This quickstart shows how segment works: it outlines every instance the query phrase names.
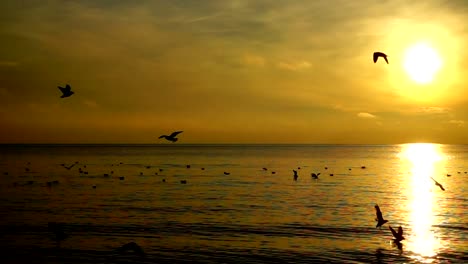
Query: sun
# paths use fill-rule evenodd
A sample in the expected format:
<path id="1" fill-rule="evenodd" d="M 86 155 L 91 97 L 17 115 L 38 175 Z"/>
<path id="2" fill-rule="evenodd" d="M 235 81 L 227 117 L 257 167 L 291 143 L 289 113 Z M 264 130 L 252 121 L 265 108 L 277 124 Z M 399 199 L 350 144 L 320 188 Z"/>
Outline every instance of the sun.
<path id="1" fill-rule="evenodd" d="M 412 80 L 419 84 L 426 84 L 431 83 L 442 66 L 442 61 L 437 51 L 426 43 L 417 43 L 407 49 L 405 54 L 403 67 L 409 76 Z"/>

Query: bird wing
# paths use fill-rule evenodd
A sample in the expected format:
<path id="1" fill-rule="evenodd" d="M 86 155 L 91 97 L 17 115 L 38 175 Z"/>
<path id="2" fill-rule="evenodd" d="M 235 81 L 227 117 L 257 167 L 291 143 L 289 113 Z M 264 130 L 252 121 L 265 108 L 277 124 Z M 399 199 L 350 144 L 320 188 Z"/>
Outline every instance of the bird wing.
<path id="1" fill-rule="evenodd" d="M 164 138 L 168 137 L 166 136 L 168 135 L 161 135 L 159 138 L 159 139 Z"/>
<path id="2" fill-rule="evenodd" d="M 377 205 L 375 205 L 376 214 L 377 218 L 376 220 L 378 221 L 382 221 L 383 220 L 382 213 L 380 210 L 379 206 Z"/>
<path id="3" fill-rule="evenodd" d="M 70 91 L 71 89 L 70 85 L 67 84 L 65 88 L 65 90 Z"/>
<path id="4" fill-rule="evenodd" d="M 383 57 L 385 60 L 387 64 L 389 64 L 388 60 L 386 56 L 383 56 Z"/>
<path id="5" fill-rule="evenodd" d="M 58 86 L 58 87 L 63 94 L 65 94 L 67 90 L 66 88 Z"/>
<path id="6" fill-rule="evenodd" d="M 378 54 L 377 52 L 374 52 L 373 57 L 373 62 L 376 63 L 379 55 Z"/>
<path id="7" fill-rule="evenodd" d="M 400 237 L 404 236 L 403 235 L 403 230 L 401 226 L 399 226 L 398 231 L 399 238 Z"/>
<path id="8" fill-rule="evenodd" d="M 173 132 L 169 137 L 174 137 L 183 132 L 184 131 L 175 131 L 177 132 Z"/>
<path id="9" fill-rule="evenodd" d="M 390 229 L 392 233 L 395 238 L 398 238 L 398 234 L 390 225 L 389 228 Z"/>

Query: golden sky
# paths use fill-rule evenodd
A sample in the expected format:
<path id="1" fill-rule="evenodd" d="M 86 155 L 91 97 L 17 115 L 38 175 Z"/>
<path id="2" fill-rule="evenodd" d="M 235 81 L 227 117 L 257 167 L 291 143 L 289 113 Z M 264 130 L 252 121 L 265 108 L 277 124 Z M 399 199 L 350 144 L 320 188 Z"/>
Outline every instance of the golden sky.
<path id="1" fill-rule="evenodd" d="M 103 1 L 32 1 L 0 1 L 0 143 L 164 143 L 157 136 L 183 129 L 179 143 L 402 143 L 413 142 L 468 143 L 468 52 L 464 50 L 468 41 L 468 0 L 442 1 L 365 0 L 295 1 L 245 0 Z M 409 48 L 421 42 L 435 50 L 441 61 L 440 69 L 429 83 L 421 84 L 411 79 L 404 67 Z M 76 94 L 62 100 L 57 86 L 69 83 Z M 381 60 L 374 64 L 371 57 L 375 50 L 387 53 L 390 65 Z"/>

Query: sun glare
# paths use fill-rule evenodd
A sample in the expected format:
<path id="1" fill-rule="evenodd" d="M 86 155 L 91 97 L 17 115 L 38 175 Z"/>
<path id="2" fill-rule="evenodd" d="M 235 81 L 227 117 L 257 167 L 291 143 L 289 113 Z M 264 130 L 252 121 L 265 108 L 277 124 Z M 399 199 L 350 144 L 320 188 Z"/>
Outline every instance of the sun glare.
<path id="1" fill-rule="evenodd" d="M 429 45 L 425 43 L 418 43 L 408 48 L 405 54 L 404 64 L 404 68 L 411 79 L 417 83 L 422 84 L 426 84 L 432 82 L 438 72 L 442 66 L 442 61 L 437 51 Z"/>
<path id="2" fill-rule="evenodd" d="M 437 248 L 440 247 L 440 243 L 431 230 L 434 219 L 433 213 L 434 207 L 438 205 L 433 199 L 433 193 L 431 190 L 434 185 L 430 178 L 435 172 L 435 166 L 437 162 L 441 161 L 441 154 L 437 144 L 424 144 L 420 143 L 418 144 L 407 144 L 403 152 L 407 160 L 411 163 L 412 181 L 412 198 L 409 205 L 411 209 L 411 219 L 412 225 L 411 232 L 407 234 L 408 238 L 408 249 L 417 254 L 413 257 L 422 262 L 425 262 L 436 254 Z"/>

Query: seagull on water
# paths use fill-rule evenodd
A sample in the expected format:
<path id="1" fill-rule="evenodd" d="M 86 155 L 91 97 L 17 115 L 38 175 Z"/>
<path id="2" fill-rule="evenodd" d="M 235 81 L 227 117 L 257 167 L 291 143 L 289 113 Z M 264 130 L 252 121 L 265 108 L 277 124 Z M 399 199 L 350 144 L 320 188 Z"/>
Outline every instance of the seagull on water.
<path id="1" fill-rule="evenodd" d="M 70 84 L 69 86 L 67 83 L 66 87 L 64 87 L 58 86 L 58 87 L 62 93 L 62 96 L 59 98 L 63 98 L 70 97 L 75 92 L 71 91 L 71 89 Z"/>
<path id="2" fill-rule="evenodd" d="M 387 57 L 387 55 L 385 53 L 381 52 L 374 52 L 373 55 L 373 59 L 374 63 L 376 63 L 379 57 L 383 57 L 387 64 L 389 64 Z"/>
<path id="3" fill-rule="evenodd" d="M 403 230 L 401 226 L 398 227 L 398 232 L 396 232 L 390 225 L 389 228 L 390 229 L 392 233 L 395 238 L 394 241 L 397 243 L 401 242 L 399 241 L 406 239 L 403 236 Z"/>
<path id="4" fill-rule="evenodd" d="M 294 176 L 293 176 L 295 181 L 297 181 L 298 177 L 297 171 L 295 170 L 293 170 Z"/>
<path id="5" fill-rule="evenodd" d="M 376 203 L 375 207 L 376 213 L 376 217 L 375 221 L 377 221 L 376 229 L 378 226 L 379 228 L 380 230 L 381 228 L 381 226 L 387 222 L 389 221 L 384 219 L 383 218 L 382 213 L 378 205 Z"/>
<path id="6" fill-rule="evenodd" d="M 141 256 L 145 256 L 145 254 L 143 250 L 137 243 L 133 242 L 128 242 L 130 243 L 127 243 L 118 248 L 117 251 L 121 253 L 129 251 L 133 251 L 134 253 L 139 255 Z"/>
<path id="7" fill-rule="evenodd" d="M 435 179 L 431 177 L 431 178 L 435 183 L 436 186 L 439 186 L 442 191 L 445 191 L 444 187 L 441 185 L 443 184 L 441 184 L 435 180 Z"/>
<path id="8" fill-rule="evenodd" d="M 175 142 L 179 139 L 175 137 L 177 136 L 177 135 L 183 132 L 184 131 L 177 131 L 175 132 L 174 132 L 168 136 L 169 135 L 161 135 L 159 138 L 159 139 L 164 138 L 167 140 L 174 142 Z"/>

